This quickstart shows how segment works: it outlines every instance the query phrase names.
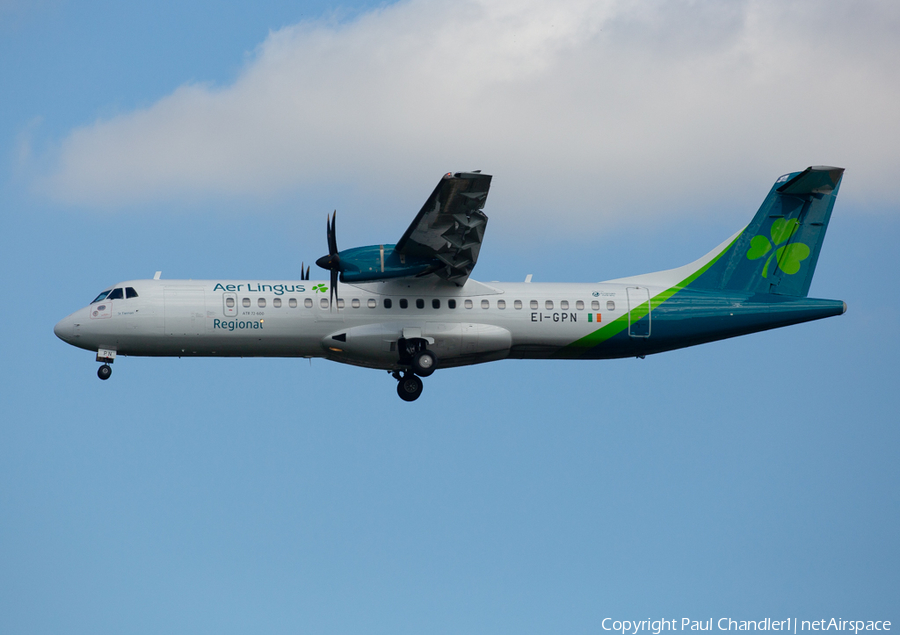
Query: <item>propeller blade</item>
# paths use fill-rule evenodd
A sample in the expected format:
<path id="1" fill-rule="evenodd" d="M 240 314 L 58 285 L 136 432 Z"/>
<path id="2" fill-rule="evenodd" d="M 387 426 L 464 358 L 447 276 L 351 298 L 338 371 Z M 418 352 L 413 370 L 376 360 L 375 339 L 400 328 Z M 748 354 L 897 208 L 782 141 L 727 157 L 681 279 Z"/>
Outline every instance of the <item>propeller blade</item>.
<path id="1" fill-rule="evenodd" d="M 308 265 L 306 268 L 305 276 L 305 280 L 309 280 L 310 278 L 310 269 Z"/>
<path id="2" fill-rule="evenodd" d="M 339 276 L 341 272 L 341 263 L 338 251 L 336 237 L 336 210 L 327 218 L 326 227 L 326 233 L 329 253 L 316 261 L 317 266 L 330 271 L 329 308 L 332 309 L 337 295 L 337 289 Z"/>
<path id="3" fill-rule="evenodd" d="M 334 308 L 334 303 L 335 299 L 339 273 L 338 269 L 331 269 L 330 274 L 330 310 Z"/>
<path id="4" fill-rule="evenodd" d="M 341 271 L 340 259 L 337 248 L 335 223 L 336 211 L 333 214 L 328 216 L 326 226 L 326 232 L 329 251 L 327 255 L 320 258 L 316 261 L 316 265 L 324 269 Z"/>
<path id="5" fill-rule="evenodd" d="M 328 241 L 329 255 L 333 255 L 338 253 L 336 238 L 336 209 L 331 216 L 330 222 L 327 225 L 327 237 Z"/>

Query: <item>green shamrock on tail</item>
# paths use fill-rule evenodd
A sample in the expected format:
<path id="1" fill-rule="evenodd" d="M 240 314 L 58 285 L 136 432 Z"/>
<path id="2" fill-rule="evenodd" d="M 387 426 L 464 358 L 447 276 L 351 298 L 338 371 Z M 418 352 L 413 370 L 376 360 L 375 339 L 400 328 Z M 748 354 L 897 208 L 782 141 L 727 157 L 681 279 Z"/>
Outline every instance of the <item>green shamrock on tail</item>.
<path id="1" fill-rule="evenodd" d="M 322 293 L 327 292 L 328 288 L 328 287 L 323 284 L 318 284 L 314 286 L 311 289 L 317 293 L 322 292 Z"/>
<path id="2" fill-rule="evenodd" d="M 796 274 L 799 270 L 802 262 L 810 255 L 810 248 L 804 243 L 785 244 L 799 227 L 799 222 L 795 219 L 788 220 L 778 219 L 773 222 L 770 231 L 772 243 L 765 237 L 761 235 L 754 236 L 751 240 L 751 246 L 747 253 L 747 259 L 754 260 L 761 258 L 771 250 L 774 244 L 778 248 L 768 257 L 761 275 L 766 279 L 770 263 L 774 256 L 778 268 L 790 275 Z"/>

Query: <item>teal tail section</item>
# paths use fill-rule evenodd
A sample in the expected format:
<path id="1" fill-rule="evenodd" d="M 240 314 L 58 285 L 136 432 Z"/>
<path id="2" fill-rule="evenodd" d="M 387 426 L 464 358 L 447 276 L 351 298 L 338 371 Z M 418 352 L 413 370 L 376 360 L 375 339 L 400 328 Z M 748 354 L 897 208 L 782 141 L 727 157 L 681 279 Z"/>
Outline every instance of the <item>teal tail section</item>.
<path id="1" fill-rule="evenodd" d="M 727 291 L 800 297 L 807 296 L 844 170 L 836 167 L 814 166 L 801 172 L 784 175 L 776 181 L 753 220 L 716 261 L 712 266 L 686 286 L 692 290 Z"/>

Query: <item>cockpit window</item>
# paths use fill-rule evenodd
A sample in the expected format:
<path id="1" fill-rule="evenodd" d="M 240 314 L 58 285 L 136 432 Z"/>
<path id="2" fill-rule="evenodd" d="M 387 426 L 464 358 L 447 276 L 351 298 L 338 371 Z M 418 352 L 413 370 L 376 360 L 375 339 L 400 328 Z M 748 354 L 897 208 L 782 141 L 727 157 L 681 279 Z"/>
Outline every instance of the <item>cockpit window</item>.
<path id="1" fill-rule="evenodd" d="M 138 293 L 136 291 L 133 287 L 126 287 L 125 291 L 126 293 L 126 299 L 128 299 L 138 297 Z"/>
<path id="2" fill-rule="evenodd" d="M 112 290 L 110 289 L 104 291 L 95 298 L 91 303 L 91 304 L 99 302 L 105 299 L 110 292 Z"/>
<path id="3" fill-rule="evenodd" d="M 124 299 L 124 294 L 122 288 L 116 288 L 107 296 L 106 300 Z"/>

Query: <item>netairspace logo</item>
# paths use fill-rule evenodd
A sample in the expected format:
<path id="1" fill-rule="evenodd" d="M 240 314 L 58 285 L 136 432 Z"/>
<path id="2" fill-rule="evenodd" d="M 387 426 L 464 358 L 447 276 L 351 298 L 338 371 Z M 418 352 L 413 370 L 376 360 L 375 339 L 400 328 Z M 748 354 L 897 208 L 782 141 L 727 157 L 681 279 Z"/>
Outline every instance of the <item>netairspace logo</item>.
<path id="1" fill-rule="evenodd" d="M 838 618 L 815 620 L 800 620 L 793 618 L 778 620 L 767 618 L 760 620 L 740 620 L 724 617 L 719 619 L 693 620 L 691 618 L 646 620 L 635 621 L 606 618 L 601 623 L 602 630 L 619 632 L 623 635 L 637 635 L 644 633 L 659 635 L 664 631 L 777 631 L 797 633 L 801 631 L 842 631 L 857 634 L 863 631 L 891 631 L 891 621 L 845 620 Z"/>

